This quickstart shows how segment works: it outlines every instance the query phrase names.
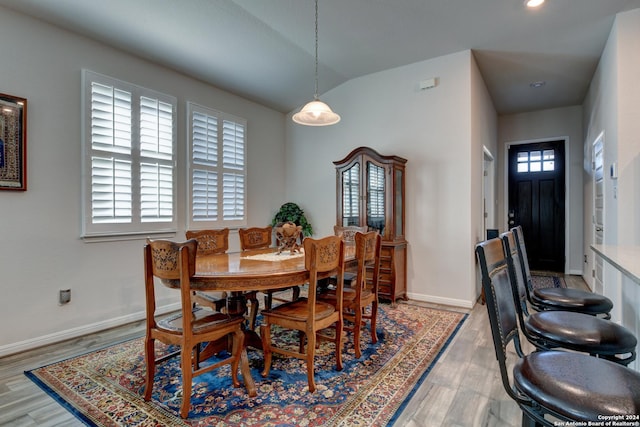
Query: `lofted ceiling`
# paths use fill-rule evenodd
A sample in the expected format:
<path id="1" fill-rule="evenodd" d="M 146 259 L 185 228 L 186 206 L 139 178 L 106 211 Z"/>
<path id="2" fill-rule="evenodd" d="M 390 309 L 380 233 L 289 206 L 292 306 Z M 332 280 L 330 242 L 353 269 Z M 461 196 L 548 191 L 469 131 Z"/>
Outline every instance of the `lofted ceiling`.
<path id="1" fill-rule="evenodd" d="M 611 29 L 616 13 L 640 7 L 640 0 L 549 0 L 538 10 L 526 10 L 523 0 L 319 0 L 319 94 L 360 76 L 464 50 L 472 49 L 499 115 L 581 104 Z M 297 109 L 314 96 L 314 1 L 307 0 L 0 0 L 0 5 L 32 16 L 142 57 L 283 112 Z M 543 80 L 546 85 L 533 89 L 529 83 Z"/>

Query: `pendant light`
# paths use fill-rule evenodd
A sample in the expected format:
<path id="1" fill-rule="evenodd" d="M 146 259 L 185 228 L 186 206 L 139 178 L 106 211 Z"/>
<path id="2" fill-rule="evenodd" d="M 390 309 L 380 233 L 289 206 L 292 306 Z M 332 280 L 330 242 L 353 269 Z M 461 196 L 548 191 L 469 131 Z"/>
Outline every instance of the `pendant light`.
<path id="1" fill-rule="evenodd" d="M 318 0 L 315 0 L 315 89 L 314 100 L 308 103 L 297 113 L 292 116 L 293 121 L 299 124 L 309 126 L 324 126 L 336 124 L 340 121 L 340 116 L 332 111 L 328 105 L 318 99 Z"/>

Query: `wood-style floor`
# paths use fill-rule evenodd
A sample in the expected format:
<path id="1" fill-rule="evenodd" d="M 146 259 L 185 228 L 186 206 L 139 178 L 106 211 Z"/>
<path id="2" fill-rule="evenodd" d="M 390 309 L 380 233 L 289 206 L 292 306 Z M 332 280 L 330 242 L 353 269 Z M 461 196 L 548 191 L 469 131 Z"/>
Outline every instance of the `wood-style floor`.
<path id="1" fill-rule="evenodd" d="M 521 425 L 521 413 L 517 406 L 507 395 L 502 385 L 490 333 L 486 308 L 479 303 L 471 310 L 453 309 L 470 313 L 466 321 L 397 420 L 394 426 L 427 427 L 447 426 L 452 427 L 511 427 Z M 45 393 L 24 375 L 24 371 L 100 348 L 119 341 L 141 335 L 144 330 L 144 321 L 135 323 L 0 359 L 0 427 L 53 426 L 82 426 L 83 424 Z M 587 288 L 581 278 L 577 276 L 566 276 L 568 287 Z"/>

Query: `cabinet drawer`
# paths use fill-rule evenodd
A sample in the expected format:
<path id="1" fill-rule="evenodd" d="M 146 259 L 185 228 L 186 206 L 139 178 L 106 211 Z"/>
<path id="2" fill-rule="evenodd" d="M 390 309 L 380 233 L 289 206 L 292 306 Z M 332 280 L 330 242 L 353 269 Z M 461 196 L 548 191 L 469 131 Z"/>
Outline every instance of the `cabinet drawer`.
<path id="1" fill-rule="evenodd" d="M 390 297 L 391 295 L 391 286 L 389 285 L 382 285 L 382 283 L 379 287 L 379 295 Z"/>
<path id="2" fill-rule="evenodd" d="M 383 270 L 391 270 L 392 266 L 392 261 L 389 257 L 389 259 L 382 259 L 381 257 L 380 264 L 380 269 Z"/>
<path id="3" fill-rule="evenodd" d="M 382 271 L 381 269 L 379 277 L 379 285 L 393 283 L 394 279 L 393 275 L 392 275 L 391 271 Z"/>

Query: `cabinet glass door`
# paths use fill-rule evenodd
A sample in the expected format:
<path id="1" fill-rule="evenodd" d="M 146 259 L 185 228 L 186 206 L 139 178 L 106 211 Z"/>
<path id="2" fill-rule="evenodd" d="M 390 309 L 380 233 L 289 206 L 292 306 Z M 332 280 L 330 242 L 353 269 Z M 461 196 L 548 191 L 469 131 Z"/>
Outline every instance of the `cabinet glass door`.
<path id="1" fill-rule="evenodd" d="M 395 237 L 404 236 L 404 225 L 403 221 L 404 215 L 403 209 L 404 203 L 403 199 L 404 191 L 403 185 L 404 181 L 403 176 L 403 171 L 399 169 L 395 169 L 395 187 L 394 202 L 395 212 L 394 216 L 395 220 Z"/>
<path id="2" fill-rule="evenodd" d="M 385 169 L 371 162 L 367 162 L 367 225 L 370 231 L 377 230 L 383 237 L 385 234 Z"/>
<path id="3" fill-rule="evenodd" d="M 342 226 L 360 226 L 359 220 L 360 204 L 360 163 L 355 163 L 354 165 L 342 172 L 342 196 L 343 200 L 342 213 Z"/>

